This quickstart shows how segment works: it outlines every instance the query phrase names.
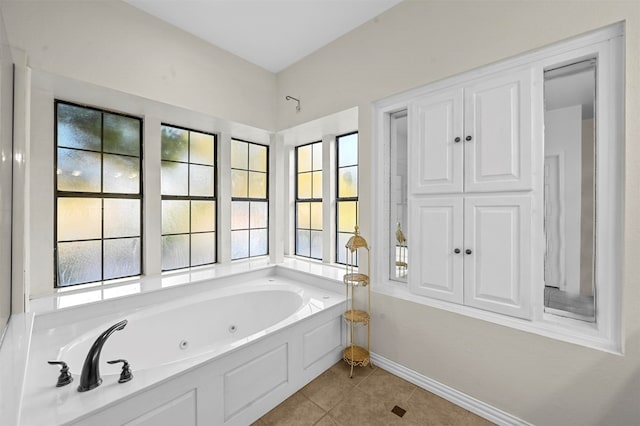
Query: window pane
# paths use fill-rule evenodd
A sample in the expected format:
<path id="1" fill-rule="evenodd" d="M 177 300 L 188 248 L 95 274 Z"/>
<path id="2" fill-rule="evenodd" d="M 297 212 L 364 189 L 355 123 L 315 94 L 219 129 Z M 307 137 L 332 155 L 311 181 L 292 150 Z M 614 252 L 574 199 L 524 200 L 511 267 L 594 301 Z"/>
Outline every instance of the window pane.
<path id="1" fill-rule="evenodd" d="M 236 197 L 245 198 L 248 196 L 248 172 L 240 170 L 231 170 L 231 187 L 232 197 Z"/>
<path id="2" fill-rule="evenodd" d="M 140 235 L 140 200 L 134 199 L 104 199 L 104 238 L 131 237 Z"/>
<path id="3" fill-rule="evenodd" d="M 135 118 L 112 114 L 108 113 L 104 113 L 104 142 L 103 151 L 108 152 L 136 156 L 140 157 L 140 120 Z"/>
<path id="4" fill-rule="evenodd" d="M 267 228 L 268 224 L 268 202 L 250 202 L 250 228 Z"/>
<path id="5" fill-rule="evenodd" d="M 357 223 L 357 202 L 353 201 L 341 201 L 337 202 L 338 214 L 338 232 L 354 233 L 354 228 Z"/>
<path id="6" fill-rule="evenodd" d="M 214 137 L 215 136 L 192 131 L 190 133 L 190 162 L 214 166 L 214 152 L 215 146 L 214 141 Z"/>
<path id="7" fill-rule="evenodd" d="M 353 134 L 351 135 L 345 136 L 338 138 L 338 167 L 350 166 L 358 164 L 358 134 Z"/>
<path id="8" fill-rule="evenodd" d="M 313 177 L 312 176 L 313 195 L 312 193 L 313 198 L 322 198 L 322 171 L 317 171 L 319 172 L 314 172 L 312 173 Z"/>
<path id="9" fill-rule="evenodd" d="M 353 236 L 353 232 L 349 233 L 338 233 L 337 244 L 338 245 L 337 250 L 337 259 L 336 259 L 338 263 L 346 264 L 347 259 L 346 250 L 345 246 L 350 238 Z"/>
<path id="10" fill-rule="evenodd" d="M 161 155 L 161 160 L 169 160 L 187 162 L 188 158 L 187 148 L 188 146 L 188 131 L 185 130 L 163 125 L 161 132 L 161 138 L 162 142 Z"/>
<path id="11" fill-rule="evenodd" d="M 313 170 L 322 170 L 322 143 L 316 143 L 312 145 L 313 147 L 313 160 L 312 162 Z"/>
<path id="12" fill-rule="evenodd" d="M 93 198 L 68 198 L 58 198 L 57 233 L 57 237 L 58 241 L 66 241 L 86 239 L 100 239 L 102 234 L 102 206 L 101 199 Z"/>
<path id="13" fill-rule="evenodd" d="M 338 180 L 338 197 L 358 197 L 358 167 L 356 166 L 339 169 Z"/>
<path id="14" fill-rule="evenodd" d="M 267 229 L 261 229 L 257 230 L 250 230 L 250 256 L 255 256 L 266 255 L 268 251 L 267 249 L 268 245 L 268 233 Z"/>
<path id="15" fill-rule="evenodd" d="M 296 232 L 296 254 L 298 255 L 310 257 L 310 231 L 297 229 Z"/>
<path id="16" fill-rule="evenodd" d="M 135 157 L 129 157 L 105 154 L 103 158 L 104 165 L 103 184 L 103 192 L 112 193 L 138 194 L 140 192 L 139 165 L 139 158 Z"/>
<path id="17" fill-rule="evenodd" d="M 249 229 L 249 202 L 239 201 L 233 201 L 231 204 L 231 229 Z"/>
<path id="18" fill-rule="evenodd" d="M 231 168 L 240 169 L 248 169 L 248 143 L 235 140 L 231 139 Z"/>
<path id="19" fill-rule="evenodd" d="M 214 263 L 215 261 L 215 232 L 210 233 L 192 234 L 191 237 L 191 266 L 195 266 L 200 265 Z"/>
<path id="20" fill-rule="evenodd" d="M 190 165 L 190 195 L 195 196 L 208 196 L 212 197 L 214 194 L 214 168 L 210 166 Z"/>
<path id="21" fill-rule="evenodd" d="M 297 148 L 297 173 L 311 171 L 312 167 L 312 145 L 302 146 Z"/>
<path id="22" fill-rule="evenodd" d="M 249 172 L 249 198 L 267 198 L 267 174 L 259 172 Z"/>
<path id="23" fill-rule="evenodd" d="M 140 274 L 140 238 L 126 238 L 126 239 L 104 240 L 104 279 L 110 279 L 131 276 Z"/>
<path id="24" fill-rule="evenodd" d="M 215 201 L 191 201 L 191 232 L 206 232 L 215 231 L 216 226 L 215 205 Z"/>
<path id="25" fill-rule="evenodd" d="M 186 196 L 188 193 L 188 165 L 179 163 L 162 161 L 161 180 L 161 189 L 163 195 L 179 195 Z"/>
<path id="26" fill-rule="evenodd" d="M 311 231 L 310 257 L 318 259 L 322 259 L 322 246 L 323 248 L 322 239 L 322 231 Z"/>
<path id="27" fill-rule="evenodd" d="M 240 230 L 238 231 L 231 231 L 231 258 L 232 260 L 244 258 L 249 257 L 249 230 Z"/>
<path id="28" fill-rule="evenodd" d="M 189 233 L 189 201 L 185 200 L 162 200 L 162 234 L 168 234 Z"/>
<path id="29" fill-rule="evenodd" d="M 174 235 L 170 236 L 162 236 L 162 269 L 165 270 L 184 268 L 189 266 L 189 235 Z"/>
<path id="30" fill-rule="evenodd" d="M 312 203 L 304 202 L 296 202 L 297 212 L 297 227 L 302 228 L 309 229 L 311 221 L 310 204 Z"/>
<path id="31" fill-rule="evenodd" d="M 101 112 L 86 108 L 61 103 L 57 105 L 57 145 L 60 146 L 98 151 L 101 151 Z"/>
<path id="32" fill-rule="evenodd" d="M 82 283 L 101 281 L 102 261 L 101 241 L 83 241 L 81 242 L 59 243 L 57 252 L 58 258 L 58 286 L 64 286 Z"/>
<path id="33" fill-rule="evenodd" d="M 310 228 L 317 230 L 322 230 L 323 225 L 322 208 L 322 202 L 314 202 L 310 204 Z"/>
<path id="34" fill-rule="evenodd" d="M 86 152 L 63 148 L 59 148 L 58 153 L 57 176 L 57 184 L 58 190 L 66 191 L 89 192 L 100 192 L 101 162 L 101 157 L 99 153 Z"/>
<path id="35" fill-rule="evenodd" d="M 298 198 L 305 199 L 311 198 L 312 193 L 311 188 L 312 190 L 311 183 L 311 179 L 312 173 L 302 173 L 298 175 L 298 185 L 297 190 L 298 194 Z"/>
<path id="36" fill-rule="evenodd" d="M 249 144 L 249 169 L 253 171 L 267 172 L 267 147 L 254 144 Z"/>

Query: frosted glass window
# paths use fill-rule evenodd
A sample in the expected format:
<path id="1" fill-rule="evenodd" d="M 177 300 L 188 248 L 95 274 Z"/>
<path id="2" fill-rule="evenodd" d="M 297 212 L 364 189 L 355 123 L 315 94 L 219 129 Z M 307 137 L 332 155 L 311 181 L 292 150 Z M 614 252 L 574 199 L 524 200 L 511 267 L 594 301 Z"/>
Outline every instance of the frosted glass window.
<path id="1" fill-rule="evenodd" d="M 336 137 L 337 176 L 336 195 L 336 223 L 336 261 L 339 263 L 345 263 L 346 259 L 344 246 L 353 233 L 358 220 L 358 133 L 351 133 Z"/>
<path id="2" fill-rule="evenodd" d="M 57 190 L 62 191 L 85 192 L 100 192 L 101 188 L 101 155 L 98 153 L 62 148 L 58 148 L 57 165 Z"/>
<path id="3" fill-rule="evenodd" d="M 297 147 L 295 156 L 296 162 L 296 244 L 295 254 L 301 256 L 322 259 L 322 145 L 322 141 Z"/>
<path id="4" fill-rule="evenodd" d="M 103 157 L 103 165 L 104 169 L 103 178 L 103 192 L 109 193 L 132 194 L 136 194 L 140 192 L 140 181 L 139 177 L 140 163 L 140 158 L 106 154 Z"/>
<path id="5" fill-rule="evenodd" d="M 67 241 L 97 239 L 101 239 L 102 233 L 101 229 L 102 223 L 102 200 L 98 198 L 76 198 L 67 197 L 63 198 L 58 198 L 57 203 L 58 212 L 57 217 L 57 241 Z"/>
<path id="6" fill-rule="evenodd" d="M 190 131 L 190 162 L 193 163 L 213 166 L 215 158 L 215 140 L 213 135 Z"/>
<path id="7" fill-rule="evenodd" d="M 59 287 L 98 281 L 102 279 L 102 244 L 100 240 L 94 241 L 59 242 L 57 246 L 57 283 Z"/>
<path id="8" fill-rule="evenodd" d="M 216 260 L 216 136 L 208 133 L 162 124 L 162 177 L 161 188 L 163 204 L 162 215 L 163 255 L 162 270 L 169 270 L 214 263 Z"/>
<path id="9" fill-rule="evenodd" d="M 268 254 L 268 147 L 260 144 L 232 139 L 231 144 L 231 190 L 232 194 L 231 213 L 231 227 L 232 231 L 231 246 L 231 259 L 234 260 Z"/>
<path id="10" fill-rule="evenodd" d="M 140 200 L 136 199 L 110 199 L 104 199 L 104 238 L 132 237 L 141 235 L 140 228 Z"/>
<path id="11" fill-rule="evenodd" d="M 140 238 L 126 238 L 124 239 L 112 239 L 104 241 L 104 280 L 108 279 L 139 275 L 141 273 L 139 260 L 141 255 L 140 250 Z"/>
<path id="12" fill-rule="evenodd" d="M 121 154 L 140 157 L 140 149 L 141 121 L 135 118 L 114 114 L 104 113 L 104 131 L 103 129 L 104 144 L 103 151 L 105 152 Z"/>
<path id="13" fill-rule="evenodd" d="M 55 286 L 60 287 L 138 275 L 142 272 L 141 246 L 142 236 L 141 190 L 142 186 L 141 161 L 142 144 L 141 139 L 142 121 L 138 118 L 59 101 L 55 101 L 56 125 L 55 141 L 57 154 L 55 179 L 56 215 L 56 276 Z"/>
<path id="14" fill-rule="evenodd" d="M 100 151 L 101 145 L 101 112 L 96 110 L 64 103 L 57 103 L 57 145 L 61 147 L 68 147 L 96 151 Z"/>

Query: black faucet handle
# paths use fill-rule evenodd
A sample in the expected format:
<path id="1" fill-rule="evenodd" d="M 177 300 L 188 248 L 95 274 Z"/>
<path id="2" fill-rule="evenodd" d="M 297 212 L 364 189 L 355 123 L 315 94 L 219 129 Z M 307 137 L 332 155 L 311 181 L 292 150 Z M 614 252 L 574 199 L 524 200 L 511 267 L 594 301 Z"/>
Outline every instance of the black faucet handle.
<path id="1" fill-rule="evenodd" d="M 109 364 L 123 363 L 122 370 L 120 377 L 118 381 L 120 383 L 124 383 L 130 381 L 133 377 L 132 370 L 131 372 L 130 366 L 127 360 L 123 359 L 118 359 L 116 360 L 107 361 L 108 365 Z"/>
<path id="2" fill-rule="evenodd" d="M 60 374 L 57 381 L 56 387 L 61 387 L 66 385 L 72 382 L 73 378 L 69 371 L 68 365 L 63 361 L 47 361 L 51 365 L 61 365 Z"/>

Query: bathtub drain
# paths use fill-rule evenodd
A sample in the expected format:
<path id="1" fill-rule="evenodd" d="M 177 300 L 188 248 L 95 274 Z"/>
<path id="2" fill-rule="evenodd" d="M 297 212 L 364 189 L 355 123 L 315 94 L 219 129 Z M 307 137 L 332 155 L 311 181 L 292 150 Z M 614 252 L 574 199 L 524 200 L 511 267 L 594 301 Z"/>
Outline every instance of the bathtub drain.
<path id="1" fill-rule="evenodd" d="M 234 333 L 238 330 L 237 329 L 236 325 L 230 325 L 228 329 L 230 333 Z"/>
<path id="2" fill-rule="evenodd" d="M 186 340 L 182 340 L 181 342 L 180 340 L 179 346 L 181 350 L 186 350 L 188 348 L 189 344 L 190 343 Z"/>

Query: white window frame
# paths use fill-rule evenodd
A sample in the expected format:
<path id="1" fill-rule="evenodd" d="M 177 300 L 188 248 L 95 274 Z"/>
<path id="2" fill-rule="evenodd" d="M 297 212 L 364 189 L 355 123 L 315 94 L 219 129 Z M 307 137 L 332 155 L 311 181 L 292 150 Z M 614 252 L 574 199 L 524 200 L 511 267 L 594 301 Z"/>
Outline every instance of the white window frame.
<path id="1" fill-rule="evenodd" d="M 374 102 L 372 114 L 372 165 L 371 169 L 372 225 L 372 273 L 376 278 L 372 284 L 372 291 L 383 294 L 553 338 L 621 355 L 625 351 L 621 339 L 622 280 L 624 197 L 624 25 L 620 23 L 590 33 L 416 89 Z M 531 66 L 533 78 L 532 105 L 532 142 L 534 146 L 533 164 L 534 230 L 543 230 L 542 185 L 543 174 L 540 165 L 544 155 L 544 133 L 543 72 L 546 68 L 574 59 L 594 56 L 598 58 L 597 92 L 596 97 L 598 103 L 597 148 L 596 156 L 598 165 L 596 207 L 596 323 L 589 323 L 544 312 L 544 233 L 536 231 L 532 232 L 532 320 L 524 320 L 418 295 L 410 292 L 408 284 L 390 279 L 389 246 L 389 183 L 390 117 L 396 112 L 407 110 L 411 100 L 439 89 L 460 84 L 468 80 L 520 66 Z M 375 188 L 386 188 L 382 192 Z"/>

